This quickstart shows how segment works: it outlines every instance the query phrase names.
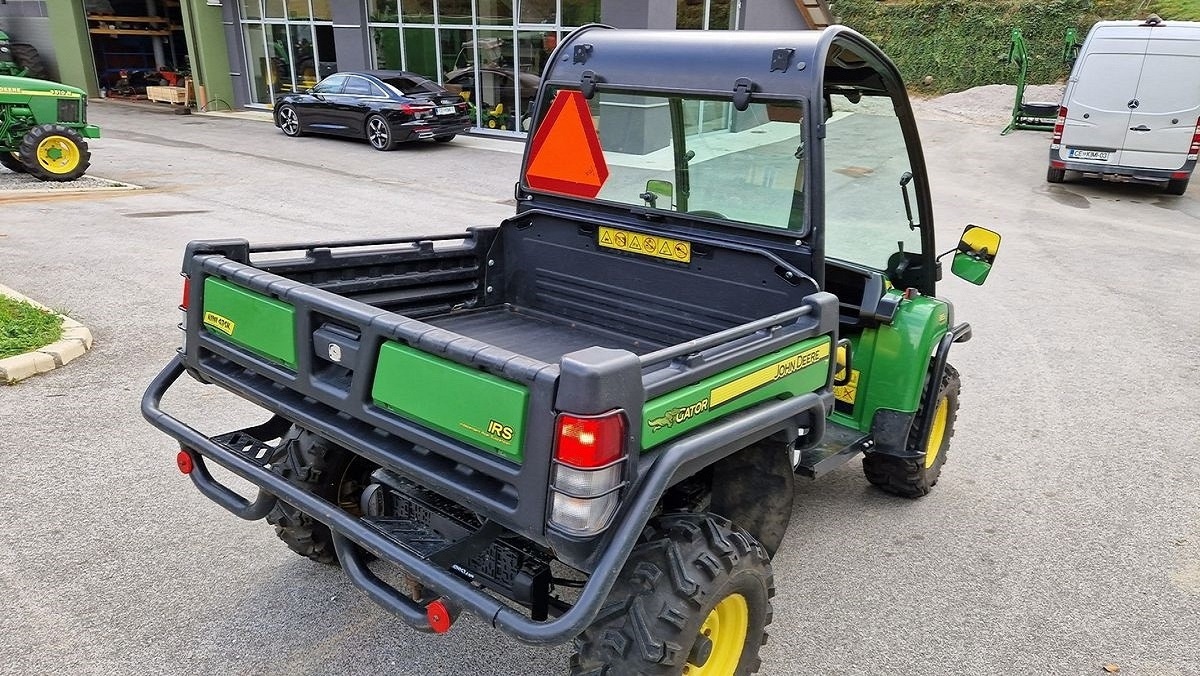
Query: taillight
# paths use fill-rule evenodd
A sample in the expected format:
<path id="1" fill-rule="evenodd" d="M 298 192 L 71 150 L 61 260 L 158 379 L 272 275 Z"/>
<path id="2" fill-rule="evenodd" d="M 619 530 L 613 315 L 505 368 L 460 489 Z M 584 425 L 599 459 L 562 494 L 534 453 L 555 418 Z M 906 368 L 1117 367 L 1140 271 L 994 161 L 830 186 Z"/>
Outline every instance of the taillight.
<path id="1" fill-rule="evenodd" d="M 618 506 L 620 489 L 623 485 L 626 421 L 620 410 L 596 416 L 579 416 L 565 413 L 559 415 L 556 430 L 555 464 L 552 469 L 550 522 L 565 532 L 576 535 L 595 535 L 607 527 Z"/>
<path id="2" fill-rule="evenodd" d="M 185 275 L 183 286 L 182 301 L 179 307 L 179 309 L 186 311 L 189 307 L 190 291 L 190 278 Z"/>
<path id="3" fill-rule="evenodd" d="M 417 106 L 405 103 L 407 104 L 401 104 L 400 108 L 404 113 L 412 115 L 417 119 L 421 119 L 429 116 L 433 113 L 433 108 L 428 106 Z"/>
<path id="4" fill-rule="evenodd" d="M 1192 139 L 1187 160 L 1197 160 L 1200 156 L 1200 118 L 1198 118 Z"/>
<path id="5" fill-rule="evenodd" d="M 1055 122 L 1051 147 L 1053 149 L 1058 149 L 1060 148 L 1068 110 L 1065 106 L 1060 106 L 1058 116 Z"/>

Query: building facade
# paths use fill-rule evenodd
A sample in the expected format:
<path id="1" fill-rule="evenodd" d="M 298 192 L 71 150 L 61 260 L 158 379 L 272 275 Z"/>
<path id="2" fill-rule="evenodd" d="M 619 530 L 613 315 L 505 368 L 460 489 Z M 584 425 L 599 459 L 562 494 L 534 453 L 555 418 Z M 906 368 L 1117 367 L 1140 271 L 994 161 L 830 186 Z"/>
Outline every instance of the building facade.
<path id="1" fill-rule="evenodd" d="M 306 89 L 336 70 L 401 69 L 415 72 L 455 90 L 471 103 L 478 128 L 515 135 L 527 127 L 529 110 L 546 59 L 562 36 L 580 26 L 599 22 L 623 28 L 729 30 L 752 29 L 802 29 L 808 27 L 800 0 L 106 0 L 11 0 L 0 6 L 0 27 L 15 22 L 41 41 L 40 49 L 54 58 L 54 75 L 97 96 L 111 74 L 104 63 L 121 61 L 109 53 L 114 30 L 129 44 L 145 37 L 152 41 L 143 58 L 160 68 L 186 70 L 197 87 L 197 104 L 209 109 L 269 108 L 277 95 Z M 163 44 L 186 43 L 183 67 L 163 63 Z M 136 10 L 143 15 L 171 17 L 159 25 L 144 26 L 125 14 Z M 152 38 L 146 28 L 162 28 Z"/>

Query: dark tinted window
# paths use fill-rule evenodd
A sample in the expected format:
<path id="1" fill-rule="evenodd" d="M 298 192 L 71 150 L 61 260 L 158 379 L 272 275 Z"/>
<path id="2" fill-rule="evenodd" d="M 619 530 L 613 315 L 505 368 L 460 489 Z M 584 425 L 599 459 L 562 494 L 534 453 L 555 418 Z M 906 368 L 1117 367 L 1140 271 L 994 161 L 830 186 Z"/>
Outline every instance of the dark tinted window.
<path id="1" fill-rule="evenodd" d="M 370 89 L 370 95 L 376 97 L 386 97 L 387 95 L 383 89 L 377 85 L 371 82 Z"/>
<path id="2" fill-rule="evenodd" d="M 423 79 L 419 80 L 408 77 L 392 77 L 382 80 L 387 84 L 393 87 L 405 95 L 413 95 L 427 93 L 438 93 L 442 91 L 441 87 L 432 81 Z"/>
<path id="3" fill-rule="evenodd" d="M 344 83 L 348 78 L 344 75 L 336 74 L 328 77 L 321 81 L 313 90 L 316 93 L 335 94 L 340 92 Z"/>
<path id="4" fill-rule="evenodd" d="M 342 93 L 350 95 L 367 95 L 371 94 L 371 83 L 363 78 L 357 77 L 348 77 Z"/>

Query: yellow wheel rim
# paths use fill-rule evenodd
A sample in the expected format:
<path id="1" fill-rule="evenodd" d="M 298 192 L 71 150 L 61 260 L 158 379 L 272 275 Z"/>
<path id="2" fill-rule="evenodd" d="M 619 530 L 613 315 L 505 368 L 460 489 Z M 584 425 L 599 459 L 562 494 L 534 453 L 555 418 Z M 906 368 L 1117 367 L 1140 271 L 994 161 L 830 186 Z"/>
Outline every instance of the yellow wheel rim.
<path id="1" fill-rule="evenodd" d="M 707 660 L 700 666 L 688 663 L 682 673 L 688 676 L 728 676 L 734 673 L 741 659 L 748 631 L 749 615 L 749 606 L 744 596 L 734 593 L 722 599 L 706 618 L 699 633 L 713 643 Z"/>
<path id="2" fill-rule="evenodd" d="M 56 174 L 67 174 L 75 170 L 80 165 L 81 155 L 79 147 L 69 138 L 57 135 L 45 137 L 38 145 L 36 151 L 37 162 L 47 171 Z"/>
<path id="3" fill-rule="evenodd" d="M 948 420 L 948 398 L 943 396 L 939 401 L 933 418 L 926 450 L 924 464 L 925 469 L 931 468 L 936 460 L 944 439 Z"/>

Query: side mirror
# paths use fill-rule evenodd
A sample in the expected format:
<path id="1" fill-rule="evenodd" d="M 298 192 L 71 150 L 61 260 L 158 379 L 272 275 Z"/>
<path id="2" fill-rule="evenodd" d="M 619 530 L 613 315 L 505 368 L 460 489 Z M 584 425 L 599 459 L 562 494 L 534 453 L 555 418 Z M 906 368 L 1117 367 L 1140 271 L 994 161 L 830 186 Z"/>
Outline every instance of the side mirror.
<path id="1" fill-rule="evenodd" d="M 657 201 L 660 197 L 667 199 L 667 205 L 665 208 L 670 209 L 673 196 L 673 186 L 671 182 L 664 180 L 652 179 L 647 181 L 645 191 L 640 197 L 647 202 L 649 207 L 657 207 Z"/>
<path id="2" fill-rule="evenodd" d="M 1001 234 L 979 226 L 968 225 L 964 231 L 954 255 L 951 270 L 953 274 L 975 285 L 982 285 L 989 274 L 1001 243 Z"/>

